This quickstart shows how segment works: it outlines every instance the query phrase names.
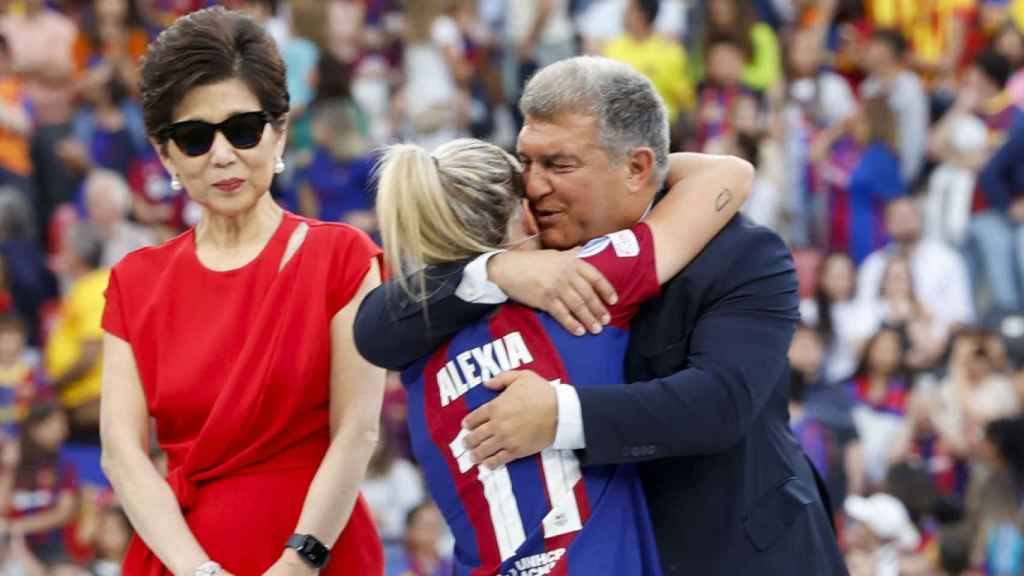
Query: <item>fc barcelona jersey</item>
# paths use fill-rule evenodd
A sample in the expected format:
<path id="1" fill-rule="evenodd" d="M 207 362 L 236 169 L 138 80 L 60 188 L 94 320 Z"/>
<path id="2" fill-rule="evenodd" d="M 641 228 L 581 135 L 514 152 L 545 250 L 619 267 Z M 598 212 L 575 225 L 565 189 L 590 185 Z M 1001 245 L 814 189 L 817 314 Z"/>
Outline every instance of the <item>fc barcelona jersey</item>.
<path id="1" fill-rule="evenodd" d="M 498 575 L 509 576 L 606 574 L 660 576 L 654 538 L 639 477 L 631 464 L 581 467 L 573 451 L 549 449 L 494 470 L 473 464 L 463 441 L 462 419 L 498 394 L 481 385 L 505 370 L 532 370 L 555 386 L 570 385 L 580 387 L 625 384 L 624 363 L 629 337 L 629 323 L 643 301 L 659 294 L 650 229 L 642 222 L 632 228 L 596 239 L 584 246 L 579 255 L 602 272 L 617 291 L 619 301 L 608 309 L 613 319 L 600 335 L 573 336 L 546 314 L 514 303 L 502 305 L 493 314 L 456 334 L 438 350 L 410 366 L 401 376 L 409 396 L 409 423 L 414 453 L 425 473 L 428 486 L 455 537 L 455 575 Z"/>

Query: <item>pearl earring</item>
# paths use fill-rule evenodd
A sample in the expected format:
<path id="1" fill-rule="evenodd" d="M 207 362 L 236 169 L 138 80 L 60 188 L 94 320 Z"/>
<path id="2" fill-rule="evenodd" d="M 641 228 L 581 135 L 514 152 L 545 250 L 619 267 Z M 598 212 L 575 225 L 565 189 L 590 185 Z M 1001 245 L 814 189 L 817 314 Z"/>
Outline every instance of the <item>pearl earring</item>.
<path id="1" fill-rule="evenodd" d="M 281 174 L 285 171 L 286 167 L 284 160 L 282 158 L 278 157 L 276 160 L 274 167 L 274 174 Z"/>
<path id="2" fill-rule="evenodd" d="M 172 177 L 170 182 L 170 186 L 173 191 L 177 192 L 182 191 L 183 187 L 180 181 L 176 175 Z"/>

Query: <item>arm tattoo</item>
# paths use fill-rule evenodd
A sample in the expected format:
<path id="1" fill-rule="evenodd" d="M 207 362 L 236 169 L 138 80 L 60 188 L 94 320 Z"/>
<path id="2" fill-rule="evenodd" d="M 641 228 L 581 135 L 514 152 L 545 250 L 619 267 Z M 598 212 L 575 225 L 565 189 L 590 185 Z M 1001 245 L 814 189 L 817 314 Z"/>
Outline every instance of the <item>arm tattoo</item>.
<path id="1" fill-rule="evenodd" d="M 716 211 L 720 212 L 732 201 L 733 197 L 732 191 L 728 188 L 723 188 L 719 195 L 716 197 L 715 204 Z"/>

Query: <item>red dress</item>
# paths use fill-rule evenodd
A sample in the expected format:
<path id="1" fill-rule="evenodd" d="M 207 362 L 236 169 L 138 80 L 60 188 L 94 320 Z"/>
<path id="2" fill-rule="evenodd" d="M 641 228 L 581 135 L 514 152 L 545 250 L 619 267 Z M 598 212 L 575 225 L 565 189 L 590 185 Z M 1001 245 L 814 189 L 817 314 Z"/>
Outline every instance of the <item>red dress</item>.
<path id="1" fill-rule="evenodd" d="M 366 235 L 347 225 L 317 222 L 286 213 L 269 243 L 251 263 L 231 271 L 218 272 L 207 269 L 197 260 L 193 229 L 159 247 L 143 249 L 130 254 L 112 270 L 102 327 L 131 345 L 160 446 L 168 456 L 169 481 L 193 533 L 209 556 L 237 576 L 259 576 L 278 559 L 296 526 L 307 491 L 329 445 L 330 319 L 351 300 L 379 250 Z M 322 575 L 383 574 L 383 554 L 368 507 L 359 499 Z M 130 546 L 123 569 L 126 576 L 171 574 L 137 536 Z M 303 244 L 279 271 L 289 240 L 301 223 L 309 226 Z"/>

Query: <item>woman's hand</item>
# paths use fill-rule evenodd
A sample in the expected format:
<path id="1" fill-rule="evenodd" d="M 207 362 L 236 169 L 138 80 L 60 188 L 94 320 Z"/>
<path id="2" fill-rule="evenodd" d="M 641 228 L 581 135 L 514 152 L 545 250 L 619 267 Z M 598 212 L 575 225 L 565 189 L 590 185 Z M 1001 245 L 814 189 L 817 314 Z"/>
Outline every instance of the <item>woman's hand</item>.
<path id="1" fill-rule="evenodd" d="M 552 316 L 567 330 L 577 335 L 583 335 L 588 330 L 596 334 L 611 320 L 604 303 L 615 304 L 617 296 L 613 287 L 596 268 L 577 256 L 577 250 L 565 251 L 544 250 L 540 251 L 509 251 L 494 256 L 488 263 L 488 277 L 506 293 L 511 299 L 531 307 L 543 310 Z"/>
<path id="2" fill-rule="evenodd" d="M 300 558 L 295 550 L 289 548 L 285 549 L 278 561 L 265 572 L 263 576 L 315 576 L 320 571 L 308 565 Z"/>

